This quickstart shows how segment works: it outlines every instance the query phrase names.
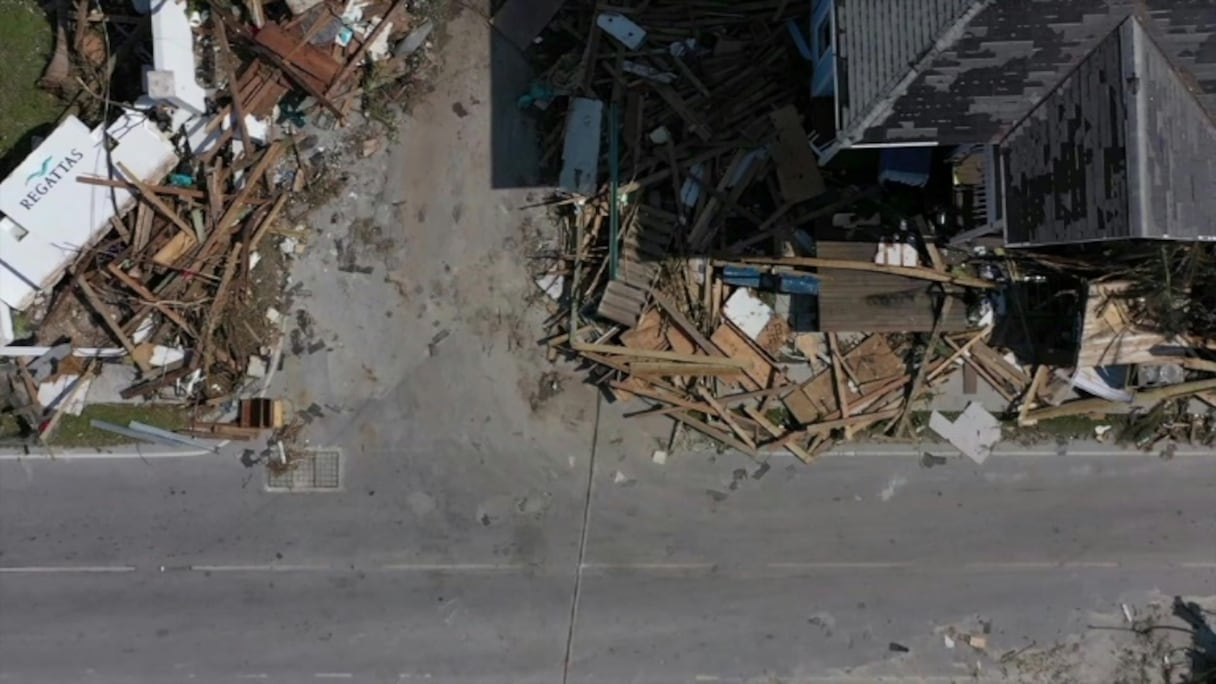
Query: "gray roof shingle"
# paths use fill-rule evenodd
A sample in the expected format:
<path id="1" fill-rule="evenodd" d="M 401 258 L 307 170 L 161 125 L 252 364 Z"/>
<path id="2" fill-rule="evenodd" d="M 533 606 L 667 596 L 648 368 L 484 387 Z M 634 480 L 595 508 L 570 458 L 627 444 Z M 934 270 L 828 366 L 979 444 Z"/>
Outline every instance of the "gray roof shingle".
<path id="1" fill-rule="evenodd" d="M 1098 45 L 1083 62 L 1008 135 L 1002 148 L 1006 199 L 1006 240 L 1010 245 L 1070 242 L 1082 235 L 1090 239 L 1109 239 L 1133 236 L 1128 218 L 1128 189 L 1123 76 L 1123 41 L 1117 29 Z"/>
<path id="2" fill-rule="evenodd" d="M 961 19 L 972 6 L 979 4 L 976 0 L 924 0 L 917 2 L 882 0 L 836 0 L 837 56 L 840 66 L 838 73 L 847 84 L 847 105 L 841 108 L 841 127 L 847 127 L 859 122 L 908 72 L 910 67 L 931 50 L 944 32 Z"/>

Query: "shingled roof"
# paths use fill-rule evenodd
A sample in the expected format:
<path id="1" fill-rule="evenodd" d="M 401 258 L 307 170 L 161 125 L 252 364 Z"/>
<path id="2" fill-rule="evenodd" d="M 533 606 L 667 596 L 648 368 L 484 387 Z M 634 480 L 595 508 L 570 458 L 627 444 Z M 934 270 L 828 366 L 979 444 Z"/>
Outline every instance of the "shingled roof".
<path id="1" fill-rule="evenodd" d="M 1216 2 L 1205 0 L 979 0 L 947 3 L 943 0 L 910 0 L 893 3 L 870 0 L 836 0 L 838 27 L 838 140 L 842 145 L 922 143 L 951 144 L 1000 143 L 1005 169 L 1008 242 L 1016 245 L 1126 238 L 1216 238 L 1216 25 Z M 939 27 L 931 38 L 916 24 L 898 48 L 883 48 L 878 43 L 894 40 L 891 6 L 917 7 L 921 24 Z M 914 53 L 899 69 L 892 66 L 892 53 L 901 60 Z"/>

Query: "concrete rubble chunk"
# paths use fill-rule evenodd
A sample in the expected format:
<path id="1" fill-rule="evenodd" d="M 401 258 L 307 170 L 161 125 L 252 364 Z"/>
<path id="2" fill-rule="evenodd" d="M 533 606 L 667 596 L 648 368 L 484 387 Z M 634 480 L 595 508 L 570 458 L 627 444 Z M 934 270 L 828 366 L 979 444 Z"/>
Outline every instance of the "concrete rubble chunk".
<path id="1" fill-rule="evenodd" d="M 400 58 L 408 57 L 423 47 L 434 29 L 434 23 L 428 20 L 411 30 L 409 34 L 398 43 L 394 51 L 394 56 Z"/>
<path id="2" fill-rule="evenodd" d="M 939 412 L 934 411 L 931 416 L 929 426 L 932 430 L 978 464 L 983 464 L 991 454 L 992 450 L 1001 439 L 1001 423 L 977 402 L 971 402 L 957 420 L 952 422 Z"/>

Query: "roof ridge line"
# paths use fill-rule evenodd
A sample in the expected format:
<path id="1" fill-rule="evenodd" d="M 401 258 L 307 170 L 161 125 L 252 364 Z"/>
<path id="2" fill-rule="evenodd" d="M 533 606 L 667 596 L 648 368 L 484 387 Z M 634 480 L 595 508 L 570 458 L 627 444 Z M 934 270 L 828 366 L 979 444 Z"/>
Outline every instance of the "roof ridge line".
<path id="1" fill-rule="evenodd" d="M 1123 26 L 1133 17 L 1129 14 L 1112 27 L 1111 31 L 1093 44 L 1083 57 L 1064 74 L 1057 83 L 1045 91 L 1023 115 L 1014 120 L 994 144 L 1003 145 L 1010 135 L 1038 110 L 1078 72 L 1093 55 L 1098 48 L 1115 34 L 1121 31 Z"/>
<path id="2" fill-rule="evenodd" d="M 889 113 L 892 104 L 902 96 L 923 70 L 947 48 L 957 42 L 968 25 L 985 9 L 997 0 L 974 0 L 971 5 L 954 20 L 945 30 L 941 31 L 934 43 L 890 89 L 872 105 L 866 115 L 850 126 L 844 134 L 836 137 L 846 146 L 853 143 L 858 132 L 863 130 L 882 114 Z"/>

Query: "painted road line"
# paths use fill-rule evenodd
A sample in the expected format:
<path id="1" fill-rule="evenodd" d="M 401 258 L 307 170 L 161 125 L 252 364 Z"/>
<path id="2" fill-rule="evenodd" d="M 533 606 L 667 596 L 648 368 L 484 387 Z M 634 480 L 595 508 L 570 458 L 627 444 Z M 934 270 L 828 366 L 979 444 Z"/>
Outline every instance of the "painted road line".
<path id="1" fill-rule="evenodd" d="M 0 566 L 0 574 L 57 574 L 80 573 L 122 573 L 133 572 L 137 569 L 133 566 Z"/>
<path id="2" fill-rule="evenodd" d="M 203 456 L 217 456 L 214 452 L 203 450 L 176 450 L 174 451 L 88 452 L 67 453 L 63 452 L 49 453 L 0 452 L 0 461 L 55 461 L 133 460 L 170 459 L 189 458 Z"/>
<path id="3" fill-rule="evenodd" d="M 854 562 L 846 561 L 824 561 L 822 562 L 776 562 L 768 563 L 767 567 L 771 569 L 816 570 L 863 569 L 886 569 L 909 568 L 917 564 L 910 562 L 878 561 L 870 562 L 858 561 Z"/>
<path id="4" fill-rule="evenodd" d="M 408 563 L 404 564 L 388 564 L 380 566 L 381 570 L 393 572 L 510 572 L 524 570 L 534 566 L 523 564 L 477 563 Z"/>
<path id="5" fill-rule="evenodd" d="M 1116 561 L 980 561 L 962 564 L 964 568 L 974 570 L 1022 570 L 1055 569 L 1111 568 L 1120 568 L 1122 564 Z"/>
<path id="6" fill-rule="evenodd" d="M 250 564 L 248 565 L 189 565 L 188 570 L 196 572 L 212 572 L 216 573 L 231 572 L 236 573 L 259 572 L 322 572 L 335 570 L 334 566 L 322 565 L 307 565 L 301 564 L 297 565 L 283 564 Z"/>
<path id="7" fill-rule="evenodd" d="M 678 571 L 701 570 L 711 570 L 718 567 L 718 563 L 704 562 L 686 562 L 682 563 L 670 562 L 653 562 L 651 563 L 584 563 L 581 568 L 585 571 Z"/>

